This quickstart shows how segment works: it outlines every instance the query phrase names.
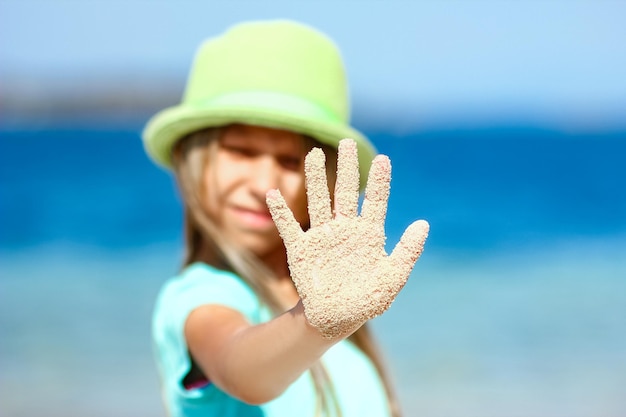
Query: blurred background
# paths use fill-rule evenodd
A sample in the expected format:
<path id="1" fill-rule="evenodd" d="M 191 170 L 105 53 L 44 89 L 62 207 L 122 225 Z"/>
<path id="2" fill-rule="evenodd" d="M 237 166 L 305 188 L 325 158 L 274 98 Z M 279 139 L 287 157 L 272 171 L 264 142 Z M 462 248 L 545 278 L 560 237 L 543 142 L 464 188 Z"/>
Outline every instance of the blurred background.
<path id="1" fill-rule="evenodd" d="M 0 2 L 0 416 L 164 416 L 151 350 L 150 319 L 154 299 L 162 283 L 178 269 L 181 258 L 179 201 L 170 174 L 152 165 L 143 152 L 140 134 L 150 115 L 179 101 L 195 48 L 201 41 L 244 19 L 289 18 L 307 23 L 330 35 L 343 51 L 351 83 L 354 122 L 392 161 L 394 169 L 387 226 L 390 249 L 413 219 L 424 218 L 431 223 L 431 236 L 408 284 L 388 313 L 372 322 L 395 379 L 406 416 L 496 416 L 625 416 L 626 408 L 626 1 L 514 1 L 270 1 L 4 0 Z"/>

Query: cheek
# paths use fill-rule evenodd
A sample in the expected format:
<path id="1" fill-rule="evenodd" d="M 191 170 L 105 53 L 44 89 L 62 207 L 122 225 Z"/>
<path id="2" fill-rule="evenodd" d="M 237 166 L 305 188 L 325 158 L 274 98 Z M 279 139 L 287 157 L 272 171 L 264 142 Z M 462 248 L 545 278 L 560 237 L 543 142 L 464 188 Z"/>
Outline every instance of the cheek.
<path id="1" fill-rule="evenodd" d="M 211 164 L 207 165 L 203 175 L 202 194 L 201 198 L 207 212 L 212 219 L 219 222 L 220 213 L 230 182 L 232 182 L 231 173 L 224 164 L 220 163 L 220 159 L 216 158 Z"/>
<path id="2" fill-rule="evenodd" d="M 309 219 L 307 205 L 307 200 L 304 182 L 304 174 L 299 175 L 297 174 L 289 174 L 284 176 L 283 183 L 281 189 L 281 193 L 292 211 L 296 219 L 301 225 L 306 226 L 309 224 Z"/>
<path id="3" fill-rule="evenodd" d="M 306 196 L 306 192 L 303 187 L 298 199 L 298 210 L 296 218 L 302 225 L 308 227 L 309 223 L 308 205 L 308 201 Z"/>

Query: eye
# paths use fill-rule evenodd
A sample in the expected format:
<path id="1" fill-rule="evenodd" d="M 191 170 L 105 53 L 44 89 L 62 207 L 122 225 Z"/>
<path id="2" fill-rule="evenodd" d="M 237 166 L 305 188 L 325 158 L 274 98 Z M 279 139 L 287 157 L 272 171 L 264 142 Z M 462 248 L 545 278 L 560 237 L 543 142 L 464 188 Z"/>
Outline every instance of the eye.
<path id="1" fill-rule="evenodd" d="M 285 155 L 277 157 L 279 162 L 282 167 L 288 170 L 295 171 L 300 171 L 302 164 L 302 158 L 298 156 L 288 155 Z"/>
<path id="2" fill-rule="evenodd" d="M 254 157 L 258 152 L 251 148 L 242 145 L 222 143 L 221 148 L 234 156 L 243 157 Z"/>

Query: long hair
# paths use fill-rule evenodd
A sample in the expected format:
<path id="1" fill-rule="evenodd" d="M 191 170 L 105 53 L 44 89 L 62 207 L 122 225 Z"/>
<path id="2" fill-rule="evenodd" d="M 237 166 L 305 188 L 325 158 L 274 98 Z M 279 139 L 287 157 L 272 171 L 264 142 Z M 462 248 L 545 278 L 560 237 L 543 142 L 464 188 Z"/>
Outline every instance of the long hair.
<path id="1" fill-rule="evenodd" d="M 218 138 L 223 129 L 211 128 L 192 133 L 178 142 L 173 153 L 174 170 L 184 206 L 183 218 L 185 253 L 183 263 L 183 268 L 195 262 L 203 262 L 218 268 L 235 273 L 253 290 L 263 304 L 275 315 L 283 314 L 290 307 L 271 290 L 269 283 L 274 279 L 274 273 L 252 253 L 239 247 L 219 233 L 218 227 L 208 215 L 202 204 L 206 188 L 202 177 L 215 152 Z M 400 411 L 380 354 L 366 323 L 349 338 L 373 363 L 385 387 L 393 417 L 400 417 Z M 318 361 L 309 370 L 317 395 L 317 416 L 332 416 L 331 409 L 335 410 L 334 415 L 341 416 L 341 411 L 333 388 L 332 381 L 322 363 Z M 304 136 L 303 145 L 308 152 L 313 146 L 322 147 L 327 157 L 327 172 L 332 191 L 336 174 L 337 153 L 334 148 L 321 144 L 310 138 Z"/>

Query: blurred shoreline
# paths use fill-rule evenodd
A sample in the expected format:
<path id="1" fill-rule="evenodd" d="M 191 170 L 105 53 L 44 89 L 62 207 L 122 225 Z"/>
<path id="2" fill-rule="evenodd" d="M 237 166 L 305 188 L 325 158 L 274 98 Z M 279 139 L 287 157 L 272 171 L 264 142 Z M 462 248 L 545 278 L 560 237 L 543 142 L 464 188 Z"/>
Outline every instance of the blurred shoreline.
<path id="1" fill-rule="evenodd" d="M 0 129 L 31 129 L 94 126 L 110 126 L 140 129 L 151 116 L 164 108 L 179 104 L 185 87 L 185 78 L 177 77 L 110 75 L 106 76 L 90 75 L 45 78 L 4 74 L 0 89 Z M 424 131 L 445 131 L 449 130 L 523 127 L 567 133 L 601 133 L 626 131 L 626 108 L 620 103 L 605 102 L 587 103 L 582 107 L 557 108 L 547 103 L 502 102 L 482 103 L 427 103 L 418 99 L 388 99 L 357 92 L 352 95 L 352 121 L 357 128 L 370 133 L 391 133 L 401 135 Z"/>
<path id="2" fill-rule="evenodd" d="M 49 81 L 42 80 L 18 79 L 11 83 L 11 78 L 0 89 L 1 96 L 0 105 L 0 129 L 30 129 L 90 126 L 108 126 L 138 128 L 153 114 L 159 110 L 177 103 L 180 99 L 183 86 L 170 79 L 104 80 L 99 78 L 87 79 L 69 79 Z"/>

